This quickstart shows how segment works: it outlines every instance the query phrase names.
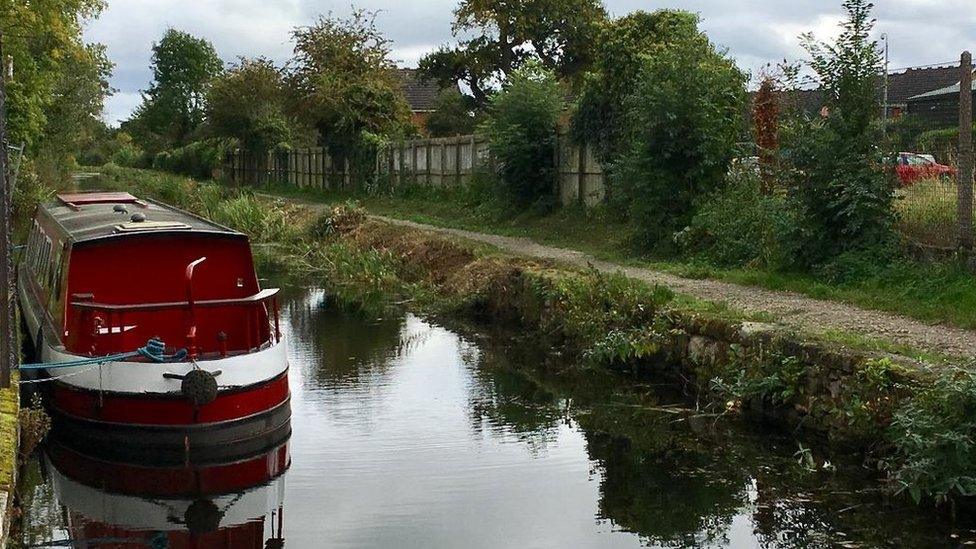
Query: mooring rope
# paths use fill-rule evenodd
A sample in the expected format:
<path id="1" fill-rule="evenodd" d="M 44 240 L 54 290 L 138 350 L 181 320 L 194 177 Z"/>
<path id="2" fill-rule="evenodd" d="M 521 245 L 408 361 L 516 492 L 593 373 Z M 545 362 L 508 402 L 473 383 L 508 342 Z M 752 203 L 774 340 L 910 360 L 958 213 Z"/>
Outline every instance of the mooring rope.
<path id="1" fill-rule="evenodd" d="M 86 369 L 57 376 L 52 377 L 24 380 L 19 380 L 17 384 L 24 385 L 36 384 L 55 381 L 83 374 L 91 371 L 101 366 L 99 363 Z"/>
<path id="2" fill-rule="evenodd" d="M 92 365 L 96 367 L 109 362 L 117 362 L 141 356 L 154 363 L 160 363 L 178 361 L 187 357 L 187 349 L 182 349 L 171 355 L 165 355 L 165 343 L 157 338 L 152 338 L 147 341 L 146 345 L 131 352 L 113 354 L 96 357 L 87 357 L 66 361 L 21 364 L 18 369 L 23 370 L 56 369 Z"/>

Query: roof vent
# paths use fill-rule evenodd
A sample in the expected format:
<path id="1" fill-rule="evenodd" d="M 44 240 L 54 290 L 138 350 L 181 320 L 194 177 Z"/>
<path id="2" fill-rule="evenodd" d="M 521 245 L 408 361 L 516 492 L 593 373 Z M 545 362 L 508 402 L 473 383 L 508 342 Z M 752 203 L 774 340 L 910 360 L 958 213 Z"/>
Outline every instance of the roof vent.
<path id="1" fill-rule="evenodd" d="M 146 218 L 145 214 L 137 212 L 132 215 L 130 219 L 133 223 L 138 223 L 145 222 Z"/>
<path id="2" fill-rule="evenodd" d="M 120 204 L 117 204 L 113 206 L 113 211 L 117 213 L 127 213 L 127 209 L 124 205 Z"/>
<path id="3" fill-rule="evenodd" d="M 158 231 L 191 230 L 190 226 L 184 223 L 168 221 L 143 221 L 139 222 L 132 222 L 120 224 L 115 227 L 115 233 L 145 232 Z"/>

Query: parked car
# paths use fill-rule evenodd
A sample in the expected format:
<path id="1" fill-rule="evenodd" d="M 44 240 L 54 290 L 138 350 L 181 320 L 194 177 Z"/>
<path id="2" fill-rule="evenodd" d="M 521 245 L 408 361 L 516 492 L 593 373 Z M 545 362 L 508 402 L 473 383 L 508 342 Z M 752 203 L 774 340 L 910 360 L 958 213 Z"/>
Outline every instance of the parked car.
<path id="1" fill-rule="evenodd" d="M 952 167 L 938 163 L 933 156 L 929 155 L 907 152 L 902 152 L 897 154 L 895 169 L 902 186 L 905 187 L 910 186 L 920 180 L 927 179 L 947 179 L 955 176 L 957 170 Z"/>

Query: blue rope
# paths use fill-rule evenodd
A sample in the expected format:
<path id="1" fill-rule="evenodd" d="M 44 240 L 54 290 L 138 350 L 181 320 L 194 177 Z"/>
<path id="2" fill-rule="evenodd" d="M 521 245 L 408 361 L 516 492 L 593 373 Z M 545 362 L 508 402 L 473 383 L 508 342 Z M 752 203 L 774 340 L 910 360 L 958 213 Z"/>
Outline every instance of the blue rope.
<path id="1" fill-rule="evenodd" d="M 171 355 L 165 355 L 165 344 L 161 339 L 151 338 L 145 345 L 132 352 L 114 354 L 97 357 L 88 357 L 67 361 L 47 363 L 37 363 L 21 364 L 18 369 L 23 370 L 52 369 L 103 364 L 109 362 L 116 362 L 141 356 L 151 362 L 160 363 L 178 361 L 187 357 L 187 349 L 182 349 Z"/>

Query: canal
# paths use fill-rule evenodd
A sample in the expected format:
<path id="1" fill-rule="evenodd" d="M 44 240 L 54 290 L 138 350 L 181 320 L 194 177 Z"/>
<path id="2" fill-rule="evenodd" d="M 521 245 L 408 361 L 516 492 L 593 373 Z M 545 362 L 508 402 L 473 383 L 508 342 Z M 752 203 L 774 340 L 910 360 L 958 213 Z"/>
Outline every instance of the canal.
<path id="1" fill-rule="evenodd" d="M 786 434 L 756 432 L 724 417 L 697 411 L 670 388 L 573 364 L 517 333 L 496 333 L 401 313 L 372 316 L 335 310 L 322 290 L 290 286 L 285 289 L 283 321 L 290 347 L 293 430 L 290 440 L 248 454 L 198 463 L 154 462 L 151 456 L 110 460 L 78 454 L 52 439 L 24 469 L 19 491 L 23 514 L 18 540 L 27 547 L 383 547 L 451 548 L 722 547 L 950 547 L 965 544 L 974 533 L 912 506 L 886 504 L 871 471 L 854 462 L 832 463 Z"/>

